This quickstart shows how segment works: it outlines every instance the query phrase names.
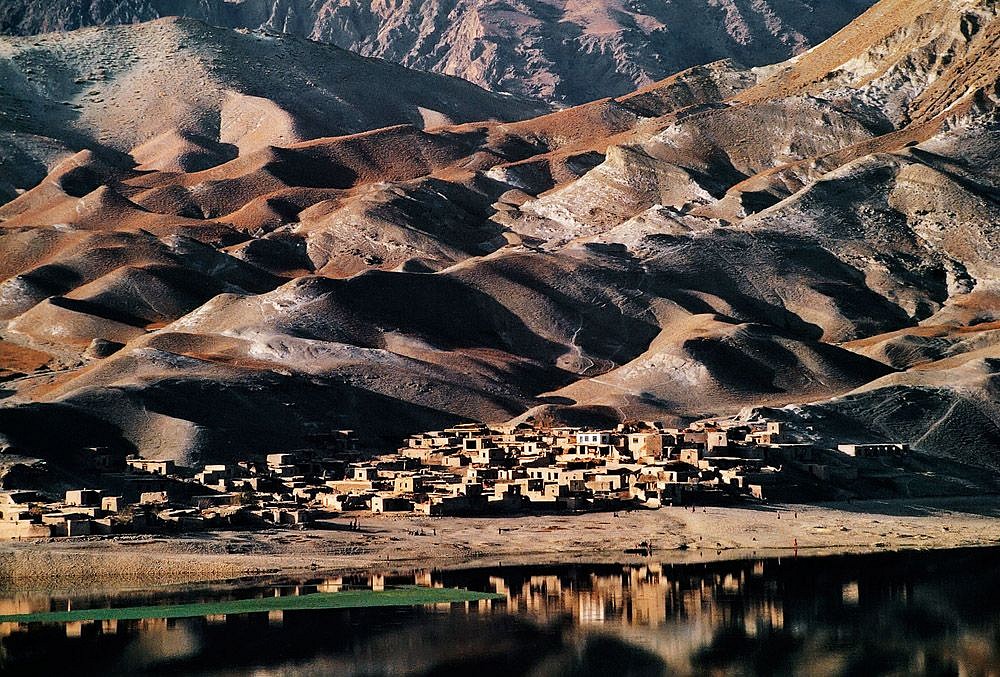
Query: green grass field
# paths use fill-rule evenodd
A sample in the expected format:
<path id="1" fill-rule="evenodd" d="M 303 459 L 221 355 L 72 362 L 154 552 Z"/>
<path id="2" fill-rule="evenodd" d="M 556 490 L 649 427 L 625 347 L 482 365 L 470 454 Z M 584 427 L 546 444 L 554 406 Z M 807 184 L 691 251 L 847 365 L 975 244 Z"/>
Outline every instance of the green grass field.
<path id="1" fill-rule="evenodd" d="M 60 622 L 114 620 L 137 620 L 149 618 L 187 618 L 214 615 L 243 614 L 283 610 L 336 609 L 397 606 L 412 606 L 496 599 L 505 599 L 502 595 L 447 588 L 430 588 L 410 586 L 379 591 L 365 590 L 349 590 L 333 593 L 316 593 L 298 596 L 271 597 L 173 605 L 162 605 L 114 608 L 101 608 L 8 615 L 0 615 L 0 622 Z"/>

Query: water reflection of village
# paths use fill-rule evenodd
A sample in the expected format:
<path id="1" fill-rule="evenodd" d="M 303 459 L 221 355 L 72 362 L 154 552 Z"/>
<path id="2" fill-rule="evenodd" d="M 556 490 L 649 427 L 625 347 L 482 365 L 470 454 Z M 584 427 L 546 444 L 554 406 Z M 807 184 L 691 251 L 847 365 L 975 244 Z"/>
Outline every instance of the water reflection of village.
<path id="1" fill-rule="evenodd" d="M 594 630 L 620 635 L 625 640 L 682 665 L 693 649 L 710 641 L 719 628 L 740 622 L 751 633 L 763 624 L 770 632 L 783 626 L 782 603 L 771 597 L 741 599 L 748 579 L 763 577 L 770 563 L 761 561 L 716 570 L 655 564 L 545 569 L 519 568 L 441 572 L 424 570 L 405 574 L 362 574 L 328 577 L 298 582 L 280 582 L 251 589 L 215 590 L 191 597 L 189 593 L 161 596 L 154 603 L 164 604 L 249 597 L 334 593 L 347 589 L 371 589 L 377 591 L 399 586 L 460 587 L 499 593 L 504 599 L 432 605 L 421 609 L 421 613 L 454 621 L 457 615 L 474 621 L 499 616 L 517 616 L 543 627 L 559 627 L 560 636 L 583 636 Z M 192 622 L 201 633 L 211 633 L 213 628 L 238 627 L 247 620 L 220 615 L 184 620 L 150 618 L 139 621 L 95 621 L 63 623 L 64 641 L 141 636 L 152 639 L 146 643 L 168 653 L 191 643 Z M 108 606 L 110 599 L 99 595 L 64 597 L 21 592 L 0 600 L 0 615 Z M 273 611 L 257 616 L 273 631 L 295 631 L 295 625 L 285 628 L 286 621 L 302 611 Z M 155 600 L 134 593 L 113 599 L 116 606 L 153 604 Z M 0 622 L 0 642 L 11 634 L 31 632 L 29 625 Z M 669 624 L 675 627 L 670 633 L 648 632 Z"/>
<path id="2" fill-rule="evenodd" d="M 648 656 L 655 669 L 631 674 L 706 674 L 796 672 L 802 667 L 820 666 L 822 674 L 844 674 L 881 662 L 895 666 L 897 673 L 993 674 L 1000 663 L 1000 613 L 987 603 L 1000 589 L 988 574 L 990 560 L 946 559 L 952 555 L 925 553 L 911 556 L 945 558 L 916 568 L 902 553 L 881 559 L 837 558 L 744 561 L 677 565 L 647 564 L 521 567 L 339 576 L 171 592 L 60 596 L 17 592 L 0 598 L 0 615 L 115 605 L 169 604 L 251 597 L 301 595 L 361 588 L 377 590 L 409 585 L 471 589 L 499 593 L 504 599 L 400 609 L 359 609 L 315 612 L 299 610 L 175 620 L 111 621 L 44 626 L 0 623 L 0 671 L 11 661 L 52 649 L 103 646 L 106 654 L 140 644 L 146 661 L 189 661 L 181 666 L 237 660 L 251 666 L 272 661 L 277 647 L 296 660 L 320 660 L 319 669 L 341 674 L 417 674 L 416 668 L 397 669 L 401 654 L 415 665 L 432 666 L 442 661 L 483 660 L 483 652 L 521 651 L 526 660 L 576 660 L 599 638 L 611 638 L 624 654 Z M 210 656 L 218 643 L 242 646 L 223 657 Z M 966 585 L 946 572 L 967 571 Z M 363 655 L 364 669 L 354 664 Z"/>
<path id="3" fill-rule="evenodd" d="M 201 602 L 239 597 L 287 596 L 339 592 L 346 589 L 368 589 L 379 591 L 399 586 L 460 587 L 498 593 L 506 599 L 429 605 L 429 609 L 441 612 L 526 614 L 540 621 L 571 619 L 579 624 L 618 623 L 627 625 L 660 626 L 670 621 L 696 621 L 712 627 L 746 617 L 753 617 L 751 632 L 761 620 L 771 627 L 782 626 L 781 602 L 770 598 L 754 599 L 750 608 L 741 596 L 748 578 L 763 576 L 768 563 L 762 560 L 727 571 L 697 572 L 656 563 L 580 569 L 554 568 L 552 573 L 533 573 L 534 569 L 516 567 L 506 570 L 441 572 L 423 570 L 405 574 L 358 574 L 295 582 L 282 582 L 229 594 L 223 589 L 192 596 L 190 591 L 173 596 L 160 594 L 155 603 Z M 0 616 L 55 611 L 66 611 L 109 606 L 110 596 L 59 596 L 48 593 L 14 592 L 0 599 Z M 104 632 L 116 632 L 118 620 L 65 623 L 67 636 L 78 636 L 86 625 Z M 139 593 L 114 596 L 114 606 L 133 606 L 154 603 Z M 0 623 L 0 637 L 18 629 L 18 623 Z M 268 612 L 269 623 L 282 623 L 283 611 Z M 134 622 L 144 627 L 166 622 L 162 618 Z M 226 615 L 204 617 L 207 623 L 226 622 Z"/>
<path id="4" fill-rule="evenodd" d="M 702 621 L 709 625 L 727 624 L 733 621 L 732 608 L 725 602 L 739 596 L 748 576 L 762 576 L 765 564 L 762 560 L 736 572 L 718 572 L 699 575 L 684 575 L 660 564 L 621 567 L 619 572 L 587 572 L 584 577 L 554 574 L 522 576 L 516 574 L 491 576 L 490 581 L 495 592 L 507 595 L 510 609 L 546 618 L 569 615 L 579 623 L 601 623 L 614 622 L 630 625 L 659 626 L 673 620 Z M 741 610 L 765 619 L 772 625 L 781 626 L 781 607 L 779 601 L 759 600 L 759 608 Z"/>
<path id="5" fill-rule="evenodd" d="M 708 644 L 720 630 L 736 627 L 751 636 L 763 631 L 768 634 L 782 631 L 784 620 L 781 600 L 771 596 L 744 598 L 743 594 L 749 579 L 763 577 L 768 562 L 758 561 L 725 570 L 694 571 L 690 568 L 674 568 L 669 565 L 654 564 L 547 573 L 514 572 L 490 575 L 491 589 L 507 596 L 507 610 L 528 615 L 548 624 L 571 618 L 580 635 L 596 631 L 615 635 L 662 658 L 674 674 L 689 670 L 688 659 L 692 652 Z"/>

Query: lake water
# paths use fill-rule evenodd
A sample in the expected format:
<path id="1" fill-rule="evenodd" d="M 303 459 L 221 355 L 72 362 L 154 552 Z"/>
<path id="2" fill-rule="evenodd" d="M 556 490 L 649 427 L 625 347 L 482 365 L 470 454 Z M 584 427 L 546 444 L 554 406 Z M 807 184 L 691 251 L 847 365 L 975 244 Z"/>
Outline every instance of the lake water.
<path id="1" fill-rule="evenodd" d="M 470 677 L 771 674 L 836 675 L 1000 675 L 1000 549 L 965 550 L 671 565 L 650 560 L 644 564 L 509 567 L 396 575 L 261 581 L 141 592 L 52 594 L 10 591 L 0 593 L 0 614 L 101 607 L 183 603 L 408 585 L 440 586 L 501 593 L 504 599 L 413 607 L 299 610 L 167 620 L 0 624 L 0 671 L 4 674 L 58 675 L 120 674 L 281 675 L 465 675 Z"/>

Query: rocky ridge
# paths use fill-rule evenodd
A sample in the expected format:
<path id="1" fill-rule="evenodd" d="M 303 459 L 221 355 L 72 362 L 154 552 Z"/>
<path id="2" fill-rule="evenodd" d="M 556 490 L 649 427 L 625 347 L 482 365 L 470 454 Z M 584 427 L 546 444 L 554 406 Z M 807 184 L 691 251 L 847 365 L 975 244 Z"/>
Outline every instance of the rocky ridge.
<path id="1" fill-rule="evenodd" d="M 667 3 L 654 0 L 557 0 L 404 0 L 400 2 L 368 2 L 357 0 L 128 0 L 111 4 L 92 0 L 59 0 L 43 3 L 15 0 L 0 6 L 0 33 L 26 34 L 147 21 L 169 15 L 179 15 L 230 28 L 261 29 L 298 35 L 423 70 L 458 76 L 491 90 L 570 104 L 624 94 L 686 68 L 728 58 L 751 67 L 778 62 L 816 45 L 871 5 L 872 0 L 723 0 L 676 0 Z"/>

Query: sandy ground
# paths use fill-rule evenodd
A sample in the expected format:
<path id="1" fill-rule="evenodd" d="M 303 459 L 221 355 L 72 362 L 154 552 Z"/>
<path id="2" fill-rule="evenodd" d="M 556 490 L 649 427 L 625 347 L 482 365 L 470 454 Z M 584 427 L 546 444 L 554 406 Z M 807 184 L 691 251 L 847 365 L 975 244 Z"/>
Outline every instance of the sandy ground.
<path id="1" fill-rule="evenodd" d="M 136 585 L 224 579 L 255 575 L 361 571 L 411 571 L 415 569 L 549 563 L 639 561 L 642 557 L 623 553 L 644 539 L 655 544 L 654 559 L 665 563 L 797 554 L 801 556 L 885 550 L 944 548 L 1000 544 L 1000 497 L 979 498 L 874 501 L 821 505 L 790 505 L 755 508 L 677 508 L 614 514 L 555 515 L 502 518 L 434 518 L 407 516 L 359 516 L 360 530 L 348 530 L 349 518 L 329 520 L 320 528 L 305 530 L 230 531 L 180 536 L 117 536 L 6 543 L 0 546 L 0 585 L 22 589 L 89 583 Z"/>

